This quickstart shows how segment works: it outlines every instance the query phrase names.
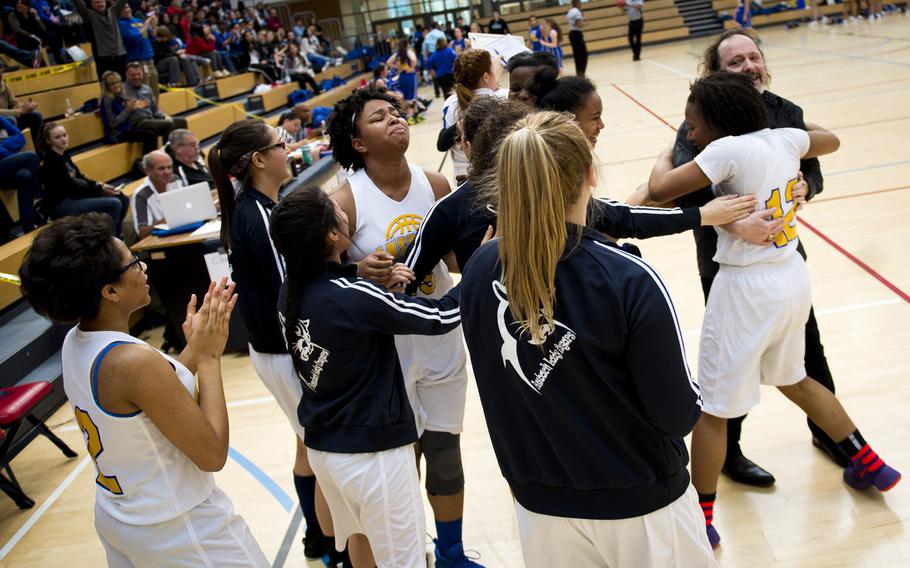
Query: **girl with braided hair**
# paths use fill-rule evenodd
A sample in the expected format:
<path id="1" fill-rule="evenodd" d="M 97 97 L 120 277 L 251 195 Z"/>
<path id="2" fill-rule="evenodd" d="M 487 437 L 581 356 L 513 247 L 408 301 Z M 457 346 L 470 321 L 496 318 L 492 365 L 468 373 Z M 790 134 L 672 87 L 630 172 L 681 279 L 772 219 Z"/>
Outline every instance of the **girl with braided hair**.
<path id="1" fill-rule="evenodd" d="M 496 96 L 504 99 L 508 97 L 509 91 L 498 86 L 502 68 L 498 61 L 494 63 L 490 52 L 478 49 L 468 49 L 458 56 L 454 63 L 455 93 L 446 99 L 443 106 L 443 130 L 457 124 L 459 117 L 466 109 L 473 99 L 478 96 Z M 456 143 L 452 150 L 452 155 L 455 179 L 466 176 L 469 163 L 461 143 Z"/>
<path id="2" fill-rule="evenodd" d="M 242 292 L 239 308 L 249 334 L 249 353 L 254 368 L 285 414 L 296 435 L 296 457 L 293 470 L 295 486 L 306 523 L 304 543 L 305 557 L 313 559 L 321 558 L 328 548 L 332 561 L 343 562 L 343 557 L 335 557 L 334 545 L 327 547 L 316 514 L 316 479 L 308 463 L 303 443 L 304 431 L 297 416 L 297 407 L 302 391 L 281 333 L 277 313 L 279 289 L 286 276 L 285 264 L 269 237 L 270 215 L 277 202 L 280 187 L 291 175 L 287 161 L 288 143 L 280 139 L 277 130 L 258 120 L 245 120 L 229 126 L 209 155 L 208 162 L 218 191 L 222 214 L 221 241 L 229 256 L 233 280 Z"/>

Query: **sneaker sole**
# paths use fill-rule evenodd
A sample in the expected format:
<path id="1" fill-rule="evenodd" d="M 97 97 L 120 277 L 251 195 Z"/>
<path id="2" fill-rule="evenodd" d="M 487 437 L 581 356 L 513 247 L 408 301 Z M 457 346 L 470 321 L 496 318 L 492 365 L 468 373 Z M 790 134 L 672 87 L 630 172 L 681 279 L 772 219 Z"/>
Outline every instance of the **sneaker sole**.
<path id="1" fill-rule="evenodd" d="M 898 484 L 901 480 L 903 476 L 899 474 L 899 475 L 892 483 L 887 486 L 883 488 L 879 488 L 877 487 L 880 492 L 886 492 L 890 490 Z"/>

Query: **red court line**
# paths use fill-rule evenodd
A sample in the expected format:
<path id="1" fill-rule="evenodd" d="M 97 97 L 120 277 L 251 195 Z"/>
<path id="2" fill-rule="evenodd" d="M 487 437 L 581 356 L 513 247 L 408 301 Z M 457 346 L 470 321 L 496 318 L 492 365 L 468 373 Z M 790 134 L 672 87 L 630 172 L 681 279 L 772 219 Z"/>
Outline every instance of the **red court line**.
<path id="1" fill-rule="evenodd" d="M 910 304 L 910 296 L 865 263 L 842 247 L 826 235 L 800 217 L 797 219 L 811 231 L 836 250 L 849 259 L 897 295 L 906 302 Z M 676 132 L 676 127 L 674 127 L 642 103 L 623 90 L 614 83 L 610 83 L 613 87 L 643 109 Z M 909 186 L 903 186 L 896 188 L 892 188 L 847 196 L 838 196 L 820 201 L 828 201 L 845 198 L 897 190 L 904 189 Z"/>
<path id="2" fill-rule="evenodd" d="M 809 203 L 814 204 L 826 202 L 865 196 L 870 195 L 885 193 L 902 190 L 910 189 L 910 185 L 905 185 L 896 187 L 882 189 L 859 193 L 836 196 L 824 198 L 818 198 L 814 199 Z"/>
<path id="3" fill-rule="evenodd" d="M 888 280 L 868 265 L 845 249 L 805 220 L 801 217 L 797 219 L 812 232 L 843 255 L 845 256 L 893 292 L 906 302 L 910 304 L 910 296 Z"/>
<path id="4" fill-rule="evenodd" d="M 615 84 L 611 82 L 611 86 L 628 98 L 637 105 L 653 116 L 674 131 L 678 129 L 672 125 L 665 120 L 642 103 L 640 102 L 628 93 Z"/>

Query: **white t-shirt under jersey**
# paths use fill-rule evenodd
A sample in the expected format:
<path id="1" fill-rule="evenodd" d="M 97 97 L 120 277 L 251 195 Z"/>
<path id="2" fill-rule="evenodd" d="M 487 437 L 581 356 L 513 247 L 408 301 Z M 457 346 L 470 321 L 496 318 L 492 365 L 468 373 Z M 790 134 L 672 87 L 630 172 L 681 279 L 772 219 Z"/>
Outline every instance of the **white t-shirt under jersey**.
<path id="1" fill-rule="evenodd" d="M 66 335 L 62 349 L 64 388 L 96 468 L 96 505 L 118 521 L 131 525 L 150 525 L 177 518 L 206 500 L 215 488 L 212 473 L 201 471 L 187 456 L 165 437 L 146 414 L 140 411 L 127 414 L 115 414 L 101 407 L 97 389 L 97 367 L 112 344 L 131 343 L 146 345 L 143 341 L 126 334 L 112 331 L 87 332 L 75 327 Z M 171 357 L 161 354 L 175 370 L 181 383 L 192 397 L 196 391 L 196 378 L 186 367 Z"/>
<path id="2" fill-rule="evenodd" d="M 806 131 L 794 128 L 762 129 L 742 136 L 728 136 L 712 142 L 695 158 L 695 162 L 712 183 L 715 195 L 743 195 L 754 194 L 758 200 L 758 210 L 777 208 L 785 219 L 785 227 L 775 238 L 771 246 L 756 246 L 718 227 L 718 243 L 714 261 L 722 265 L 745 266 L 766 262 L 781 262 L 795 253 L 798 242 L 795 212 L 791 192 L 797 180 L 801 157 L 809 150 L 809 138 Z"/>

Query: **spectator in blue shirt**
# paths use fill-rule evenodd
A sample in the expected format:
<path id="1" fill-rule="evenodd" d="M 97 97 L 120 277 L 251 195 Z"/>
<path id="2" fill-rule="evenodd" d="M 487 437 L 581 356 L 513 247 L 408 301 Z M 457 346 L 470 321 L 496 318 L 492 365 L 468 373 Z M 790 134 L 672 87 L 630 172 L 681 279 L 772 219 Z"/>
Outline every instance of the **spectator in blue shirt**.
<path id="1" fill-rule="evenodd" d="M 40 195 L 39 184 L 39 160 L 35 152 L 21 152 L 25 145 L 25 137 L 13 122 L 0 115 L 0 180 L 4 180 L 3 184 L 4 188 L 14 188 L 17 192 L 18 208 L 23 230 L 26 233 L 35 229 L 40 222 L 40 217 L 34 205 L 34 200 Z M 6 226 L 0 234 L 0 243 L 10 240 L 8 232 L 10 227 Z"/>
<path id="2" fill-rule="evenodd" d="M 453 72 L 454 62 L 457 57 L 455 50 L 447 46 L 445 38 L 443 37 L 436 40 L 436 45 L 435 50 L 430 56 L 427 62 L 428 69 L 430 69 L 434 79 L 434 83 L 442 90 L 444 99 L 447 99 L 451 94 L 455 81 Z"/>
<path id="3" fill-rule="evenodd" d="M 242 60 L 239 43 L 240 39 L 239 26 L 235 24 L 229 29 L 227 21 L 222 20 L 218 22 L 218 29 L 213 29 L 213 35 L 215 39 L 216 49 L 222 60 L 227 70 L 232 74 L 238 72 L 238 66 L 242 66 Z"/>
<path id="4" fill-rule="evenodd" d="M 137 62 L 141 64 L 144 72 L 145 82 L 152 90 L 157 100 L 159 92 L 159 79 L 156 65 L 154 59 L 154 51 L 150 37 L 151 31 L 157 28 L 157 15 L 148 16 L 144 21 L 133 16 L 132 7 L 127 2 L 122 11 L 118 23 L 123 43 L 126 50 L 126 63 Z"/>
<path id="5" fill-rule="evenodd" d="M 439 27 L 438 22 L 433 22 L 431 30 L 425 34 L 420 51 L 423 57 L 423 63 L 429 69 L 429 59 L 437 49 L 438 41 L 440 38 L 445 39 L 447 45 L 448 41 L 444 33 Z M 437 79 L 433 78 L 433 83 L 435 96 L 438 98 L 440 95 L 440 86 Z"/>
<path id="6" fill-rule="evenodd" d="M 529 16 L 529 36 L 531 44 L 531 48 L 533 52 L 543 51 L 543 47 L 540 41 L 542 33 L 542 29 L 535 16 Z"/>

